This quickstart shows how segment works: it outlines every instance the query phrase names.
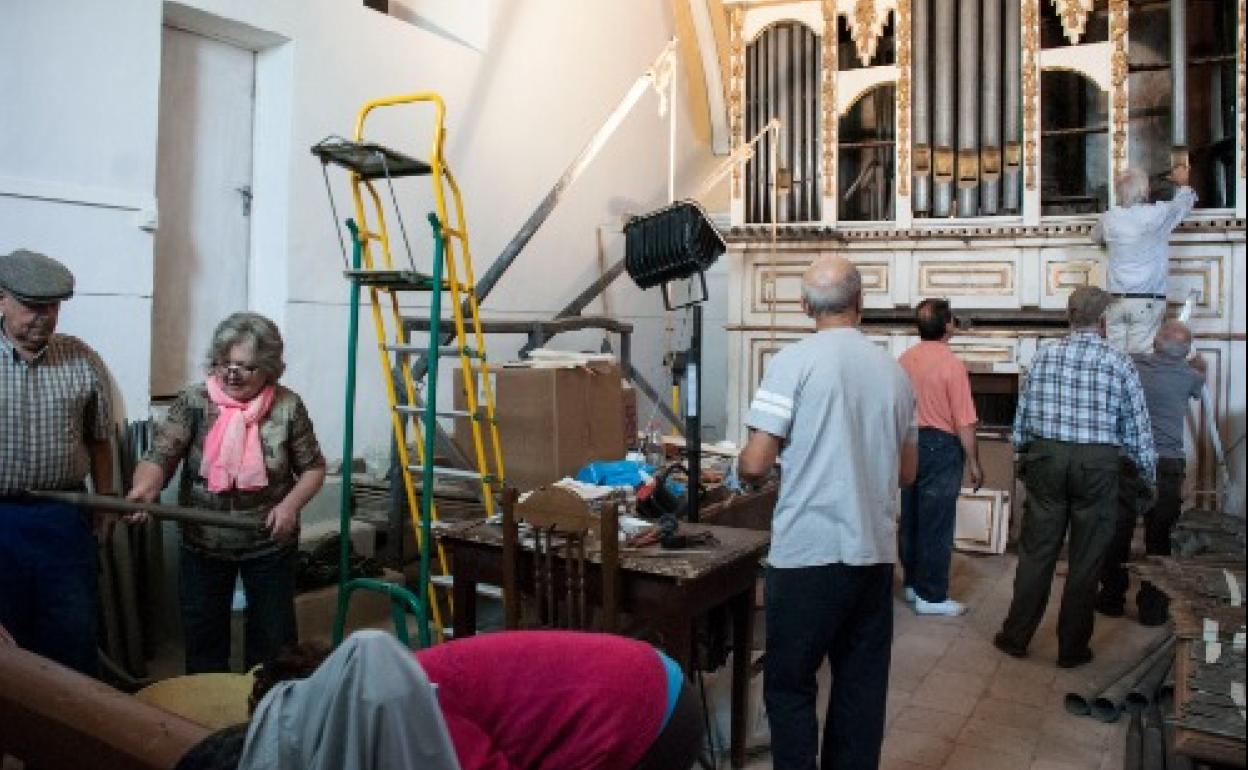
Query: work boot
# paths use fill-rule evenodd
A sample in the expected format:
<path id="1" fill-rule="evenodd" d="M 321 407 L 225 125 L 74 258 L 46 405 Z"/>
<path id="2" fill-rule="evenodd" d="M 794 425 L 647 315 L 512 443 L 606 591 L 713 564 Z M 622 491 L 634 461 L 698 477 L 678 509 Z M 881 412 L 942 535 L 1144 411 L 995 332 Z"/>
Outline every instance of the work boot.
<path id="1" fill-rule="evenodd" d="M 1169 597 L 1149 582 L 1145 581 L 1137 594 L 1136 600 L 1140 625 L 1148 626 L 1160 626 L 1165 624 L 1169 618 Z"/>
<path id="2" fill-rule="evenodd" d="M 993 643 L 995 647 L 1006 654 L 1016 658 L 1024 658 L 1028 655 L 1025 647 L 1021 647 L 1009 641 L 1003 633 L 999 632 L 993 639 Z"/>

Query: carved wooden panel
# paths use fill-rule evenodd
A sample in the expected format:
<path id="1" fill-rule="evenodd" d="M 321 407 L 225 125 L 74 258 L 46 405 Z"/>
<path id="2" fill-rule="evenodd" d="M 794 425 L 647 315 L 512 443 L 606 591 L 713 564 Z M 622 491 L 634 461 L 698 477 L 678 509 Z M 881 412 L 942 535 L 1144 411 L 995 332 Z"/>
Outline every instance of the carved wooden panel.
<path id="1" fill-rule="evenodd" d="M 748 290 L 749 312 L 761 316 L 769 316 L 772 311 L 773 298 L 776 314 L 801 314 L 801 284 L 802 276 L 814 258 L 792 259 L 777 260 L 774 265 L 768 260 L 764 259 L 751 263 Z M 864 299 L 868 306 L 881 305 L 890 305 L 890 261 L 855 260 L 861 274 Z"/>
<path id="2" fill-rule="evenodd" d="M 748 347 L 748 386 L 742 402 L 747 409 L 750 400 L 760 384 L 767 363 L 779 350 L 788 345 L 801 340 L 802 336 L 786 333 L 782 335 L 767 335 L 749 338 L 747 343 Z"/>
<path id="3" fill-rule="evenodd" d="M 1168 287 L 1168 302 L 1173 313 L 1177 314 L 1189 296 L 1195 294 L 1192 319 L 1223 319 L 1225 315 L 1224 285 L 1225 256 L 1213 248 L 1193 245 L 1173 249 L 1170 262 Z"/>
<path id="4" fill-rule="evenodd" d="M 995 490 L 982 490 L 975 492 L 967 488 L 963 488 L 957 502 L 955 532 L 955 547 L 961 550 L 990 553 L 1002 553 L 1005 549 L 1008 529 L 1010 496 L 1007 492 Z"/>
<path id="5" fill-rule="evenodd" d="M 1015 295 L 1017 290 L 1016 267 L 1013 261 L 962 260 L 956 261 L 920 261 L 918 269 L 918 294 L 925 296 L 997 296 L 1006 297 Z"/>

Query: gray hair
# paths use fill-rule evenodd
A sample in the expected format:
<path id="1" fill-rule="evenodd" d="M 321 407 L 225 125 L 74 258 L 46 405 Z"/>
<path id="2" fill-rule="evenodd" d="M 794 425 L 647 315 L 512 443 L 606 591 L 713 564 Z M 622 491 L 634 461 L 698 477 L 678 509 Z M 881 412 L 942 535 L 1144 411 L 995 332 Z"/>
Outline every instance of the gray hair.
<path id="1" fill-rule="evenodd" d="M 1128 168 L 1116 175 L 1114 180 L 1116 205 L 1126 207 L 1147 202 L 1149 194 L 1149 179 L 1147 174 L 1137 168 Z"/>
<path id="2" fill-rule="evenodd" d="M 1192 337 L 1190 329 L 1180 321 L 1172 320 L 1162 325 L 1154 339 L 1154 349 L 1159 353 L 1168 357 L 1187 358 L 1191 348 Z"/>
<path id="3" fill-rule="evenodd" d="M 813 284 L 804 279 L 802 285 L 802 297 L 809 312 L 814 316 L 839 314 L 856 309 L 857 298 L 861 291 L 861 274 L 855 266 L 850 265 L 840 280 L 821 285 Z"/>
<path id="4" fill-rule="evenodd" d="M 1075 329 L 1088 329 L 1096 326 L 1108 308 L 1114 301 L 1113 296 L 1098 287 L 1083 286 L 1073 290 L 1068 299 L 1068 315 L 1071 327 Z"/>
<path id="5" fill-rule="evenodd" d="M 227 317 L 216 327 L 209 347 L 207 365 L 210 368 L 227 360 L 231 349 L 238 344 L 251 343 L 255 350 L 255 364 L 269 382 L 276 382 L 284 372 L 285 364 L 283 359 L 284 343 L 277 325 L 265 316 L 251 312 L 236 312 Z"/>

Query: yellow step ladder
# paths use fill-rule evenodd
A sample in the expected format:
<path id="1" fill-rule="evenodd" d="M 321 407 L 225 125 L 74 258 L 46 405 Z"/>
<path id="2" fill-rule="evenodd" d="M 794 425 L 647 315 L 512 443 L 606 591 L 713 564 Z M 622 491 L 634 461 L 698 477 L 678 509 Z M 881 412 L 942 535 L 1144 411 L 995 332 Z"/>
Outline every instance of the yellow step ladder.
<path id="1" fill-rule="evenodd" d="M 415 612 L 422 646 L 432 643 L 427 621 L 432 620 L 437 639 L 443 638 L 446 628 L 434 586 L 450 583 L 444 550 L 437 545 L 437 575 L 431 563 L 432 522 L 438 518 L 434 495 L 436 476 L 477 481 L 487 517 L 494 514 L 505 474 L 495 414 L 495 401 L 480 317 L 462 196 L 443 154 L 445 105 L 437 93 L 425 92 L 371 100 L 359 110 L 353 140 L 329 138 L 311 148 L 326 169 L 331 163 L 349 170 L 355 218 L 346 220 L 353 254 L 345 272 L 351 287 L 343 463 L 342 560 L 335 642 L 340 641 L 350 594 L 359 589 L 385 592 L 391 596 L 398 636 L 406 642 L 405 612 Z M 422 556 L 417 598 L 388 584 L 366 579 L 349 580 L 345 568 L 350 510 L 350 463 L 353 447 L 355 373 L 359 296 L 363 290 L 368 294 L 382 374 L 405 493 Z M 365 121 L 375 109 L 425 103 L 433 106 L 436 119 L 428 162 L 365 140 Z M 394 190 L 395 178 L 431 176 L 436 211 L 429 215 L 434 245 L 431 270 L 418 271 Z M 434 465 L 434 448 L 439 418 L 471 419 L 475 471 Z M 466 410 L 437 410 L 438 367 L 443 353 L 459 359 Z M 399 295 L 414 292 L 429 295 L 429 344 L 415 344 L 406 338 Z M 408 256 L 406 266 L 396 263 L 379 183 L 385 182 Z M 445 333 L 441 327 L 442 294 L 450 294 L 453 328 Z M 415 432 L 416 459 L 413 463 L 408 446 L 409 422 Z M 423 371 L 426 385 L 422 404 L 418 394 L 417 381 Z M 453 335 L 453 345 L 445 346 L 442 335 Z M 453 204 L 453 220 L 447 207 L 448 192 Z M 331 189 L 330 200 L 338 227 Z"/>

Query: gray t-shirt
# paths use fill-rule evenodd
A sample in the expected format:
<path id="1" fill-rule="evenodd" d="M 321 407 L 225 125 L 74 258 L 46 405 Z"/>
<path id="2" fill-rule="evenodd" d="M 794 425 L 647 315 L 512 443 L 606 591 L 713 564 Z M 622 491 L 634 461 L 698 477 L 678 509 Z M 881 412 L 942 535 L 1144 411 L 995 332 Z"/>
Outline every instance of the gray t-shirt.
<path id="1" fill-rule="evenodd" d="M 746 425 L 782 439 L 780 493 L 773 517 L 769 562 L 773 567 L 788 568 L 834 564 L 865 565 L 896 562 L 895 516 L 900 450 L 904 442 L 916 441 L 915 398 L 904 369 L 887 353 L 856 329 L 839 328 L 821 331 L 780 351 L 770 361 L 746 417 Z"/>
<path id="2" fill-rule="evenodd" d="M 1133 357 L 1144 393 L 1158 456 L 1168 458 L 1185 458 L 1184 441 L 1184 420 L 1188 412 L 1188 399 L 1200 399 L 1205 378 L 1182 358 L 1153 353 Z"/>

